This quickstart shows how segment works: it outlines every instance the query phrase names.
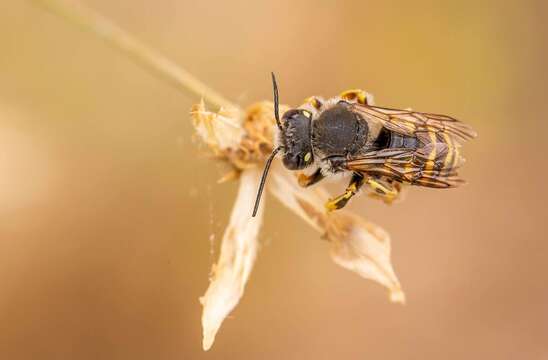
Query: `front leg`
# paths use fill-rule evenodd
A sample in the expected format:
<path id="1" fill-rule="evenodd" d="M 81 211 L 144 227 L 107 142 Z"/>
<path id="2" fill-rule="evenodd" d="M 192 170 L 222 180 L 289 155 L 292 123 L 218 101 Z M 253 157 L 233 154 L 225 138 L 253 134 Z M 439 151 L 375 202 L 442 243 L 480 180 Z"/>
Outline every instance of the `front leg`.
<path id="1" fill-rule="evenodd" d="M 320 181 L 326 177 L 322 174 L 320 167 L 314 173 L 308 176 L 302 173 L 298 175 L 298 181 L 299 185 L 303 187 L 307 187 L 312 185 Z"/>
<path id="2" fill-rule="evenodd" d="M 304 100 L 305 105 L 306 104 L 309 104 L 317 110 L 321 110 L 321 109 L 323 105 L 323 100 L 318 97 L 314 96 L 313 96 Z"/>
<path id="3" fill-rule="evenodd" d="M 331 211 L 340 209 L 344 207 L 353 196 L 357 193 L 360 188 L 364 183 L 364 176 L 359 173 L 353 173 L 351 180 L 349 184 L 344 193 L 334 198 L 329 200 L 325 205 L 326 209 L 330 212 Z"/>

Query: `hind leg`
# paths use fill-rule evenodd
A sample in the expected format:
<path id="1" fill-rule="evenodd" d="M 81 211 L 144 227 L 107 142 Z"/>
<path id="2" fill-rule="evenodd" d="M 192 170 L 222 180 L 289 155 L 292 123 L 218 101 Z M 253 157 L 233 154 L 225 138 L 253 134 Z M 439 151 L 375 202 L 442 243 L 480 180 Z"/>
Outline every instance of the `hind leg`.
<path id="1" fill-rule="evenodd" d="M 365 182 L 373 191 L 372 196 L 381 198 L 385 203 L 390 204 L 396 199 L 397 199 L 400 192 L 400 187 L 398 183 L 393 183 L 391 184 L 381 179 L 367 178 Z"/>

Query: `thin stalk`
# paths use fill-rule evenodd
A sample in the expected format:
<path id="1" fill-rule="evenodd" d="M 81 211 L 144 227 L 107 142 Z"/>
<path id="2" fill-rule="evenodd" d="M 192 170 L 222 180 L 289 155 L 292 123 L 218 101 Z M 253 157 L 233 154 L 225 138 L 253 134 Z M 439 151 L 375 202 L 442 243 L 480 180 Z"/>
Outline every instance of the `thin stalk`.
<path id="1" fill-rule="evenodd" d="M 90 32 L 104 41 L 110 46 L 123 54 L 149 72 L 167 82 L 186 95 L 190 95 L 203 98 L 206 103 L 214 107 L 239 108 L 237 106 L 213 90 L 180 66 L 148 46 L 104 16 L 82 5 L 59 0 L 29 0 L 32 2 L 86 31 Z"/>

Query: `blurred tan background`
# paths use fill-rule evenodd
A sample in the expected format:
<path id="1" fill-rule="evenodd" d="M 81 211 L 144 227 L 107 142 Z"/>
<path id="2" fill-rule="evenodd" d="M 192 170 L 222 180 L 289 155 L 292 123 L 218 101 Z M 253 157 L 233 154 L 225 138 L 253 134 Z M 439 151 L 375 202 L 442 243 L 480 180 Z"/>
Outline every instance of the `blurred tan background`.
<path id="1" fill-rule="evenodd" d="M 314 231 L 271 198 L 267 199 L 266 222 L 261 235 L 262 248 L 242 302 L 223 326 L 210 353 L 202 353 L 199 297 L 204 293 L 236 190 L 236 184 L 215 185 L 224 169 L 206 160 L 207 152 L 194 144 L 188 110 L 198 99 L 184 96 L 96 39 L 26 1 L 1 1 L 0 13 L 0 359 L 548 359 L 548 279 L 546 221 L 548 163 L 546 159 L 548 120 L 546 113 L 548 34 L 545 24 L 548 7 L 544 1 L 397 1 L 393 2 L 345 1 L 129 1 L 88 0 L 84 3 L 112 19 L 182 65 L 225 96 L 243 105 L 271 97 L 270 70 L 278 73 L 282 102 L 296 106 L 309 95 L 331 96 L 358 86 L 375 94 L 377 104 L 451 114 L 473 125 L 481 136 L 463 149 L 468 160 L 463 172 L 470 185 L 451 191 L 410 189 L 404 202 L 390 207 L 363 197 L 351 204 L 352 209 L 386 228 L 392 236 L 393 263 L 408 298 L 407 306 L 391 305 L 383 288 L 335 265 L 328 256 L 327 245 Z"/>

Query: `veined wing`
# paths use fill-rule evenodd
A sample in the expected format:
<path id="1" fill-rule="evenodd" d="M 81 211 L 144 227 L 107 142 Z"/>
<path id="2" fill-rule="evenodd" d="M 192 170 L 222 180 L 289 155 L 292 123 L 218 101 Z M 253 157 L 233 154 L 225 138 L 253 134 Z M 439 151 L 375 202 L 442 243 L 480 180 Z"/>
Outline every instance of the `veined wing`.
<path id="1" fill-rule="evenodd" d="M 444 115 L 411 111 L 412 110 L 402 110 L 354 103 L 352 109 L 361 115 L 374 121 L 379 121 L 386 129 L 408 136 L 417 136 L 422 133 L 433 132 L 437 134 L 442 133 L 449 136 L 458 143 L 475 138 L 478 134 L 469 126 L 452 117 Z"/>
<path id="2" fill-rule="evenodd" d="M 465 182 L 458 177 L 457 170 L 460 165 L 455 163 L 453 166 L 445 166 L 445 162 L 436 161 L 436 159 L 446 159 L 448 151 L 453 150 L 443 143 L 430 144 L 436 147 L 435 151 L 438 154 L 435 160 L 431 160 L 430 155 L 433 150 L 426 147 L 421 149 L 414 150 L 410 149 L 386 149 L 369 152 L 358 157 L 350 159 L 345 163 L 348 170 L 363 173 L 367 175 L 379 177 L 384 176 L 403 183 L 428 187 L 439 188 L 448 188 L 457 186 Z"/>

